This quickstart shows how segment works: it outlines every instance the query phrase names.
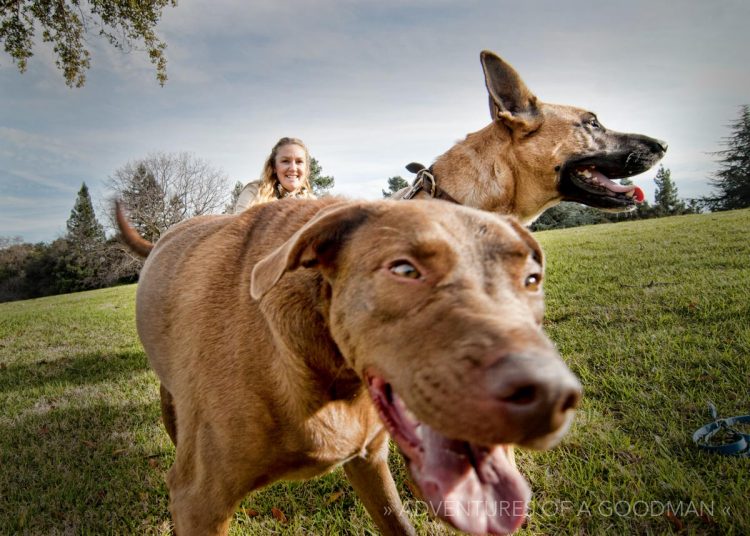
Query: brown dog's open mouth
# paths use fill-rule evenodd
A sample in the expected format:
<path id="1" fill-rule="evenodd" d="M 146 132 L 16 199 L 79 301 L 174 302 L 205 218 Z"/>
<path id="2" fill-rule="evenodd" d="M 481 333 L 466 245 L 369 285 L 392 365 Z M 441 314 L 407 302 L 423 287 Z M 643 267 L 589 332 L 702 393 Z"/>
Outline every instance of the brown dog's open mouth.
<path id="1" fill-rule="evenodd" d="M 531 494 L 529 486 L 512 461 L 511 445 L 482 446 L 448 438 L 417 419 L 383 378 L 368 374 L 367 378 L 369 393 L 387 429 L 407 460 L 412 476 L 423 494 L 423 499 L 435 514 L 458 529 L 473 534 L 508 534 L 518 529 L 525 519 Z"/>
<path id="2" fill-rule="evenodd" d="M 633 210 L 637 204 L 644 200 L 644 192 L 637 186 L 619 184 L 612 180 L 631 176 L 645 170 L 641 169 L 620 169 L 609 161 L 600 161 L 594 157 L 567 163 L 561 172 L 560 187 L 564 200 L 578 202 L 597 208 L 621 211 Z"/>

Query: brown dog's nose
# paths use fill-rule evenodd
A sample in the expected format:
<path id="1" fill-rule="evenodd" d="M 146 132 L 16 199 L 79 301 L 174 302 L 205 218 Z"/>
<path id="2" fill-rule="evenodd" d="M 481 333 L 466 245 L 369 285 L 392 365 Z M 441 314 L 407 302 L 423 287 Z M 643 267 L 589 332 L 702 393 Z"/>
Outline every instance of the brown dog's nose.
<path id="1" fill-rule="evenodd" d="M 491 367 L 489 378 L 490 387 L 495 397 L 504 403 L 506 417 L 517 426 L 524 429 L 526 439 L 532 439 L 554 432 L 569 421 L 571 410 L 576 409 L 582 396 L 582 389 L 579 381 L 557 356 L 546 356 L 511 354 L 500 360 Z"/>

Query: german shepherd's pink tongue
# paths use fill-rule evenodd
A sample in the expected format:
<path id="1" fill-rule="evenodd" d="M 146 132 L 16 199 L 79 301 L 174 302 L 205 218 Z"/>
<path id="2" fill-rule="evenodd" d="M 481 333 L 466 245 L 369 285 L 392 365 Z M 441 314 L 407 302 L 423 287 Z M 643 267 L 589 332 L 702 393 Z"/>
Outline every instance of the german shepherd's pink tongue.
<path id="1" fill-rule="evenodd" d="M 477 446 L 465 441 L 450 439 L 415 418 L 388 383 L 378 376 L 369 376 L 368 381 L 369 392 L 387 429 L 406 459 L 413 478 L 423 494 L 423 499 L 434 513 L 456 528 L 467 533 L 505 535 L 517 530 L 525 519 L 531 494 L 529 486 L 513 463 L 511 447 L 507 445 Z"/>
<path id="2" fill-rule="evenodd" d="M 634 185 L 624 185 L 616 183 L 593 166 L 589 166 L 582 168 L 576 169 L 575 173 L 577 174 L 578 178 L 586 184 L 592 185 L 596 188 L 604 189 L 615 194 L 623 194 L 634 199 L 638 204 L 644 200 L 645 196 L 641 188 Z"/>

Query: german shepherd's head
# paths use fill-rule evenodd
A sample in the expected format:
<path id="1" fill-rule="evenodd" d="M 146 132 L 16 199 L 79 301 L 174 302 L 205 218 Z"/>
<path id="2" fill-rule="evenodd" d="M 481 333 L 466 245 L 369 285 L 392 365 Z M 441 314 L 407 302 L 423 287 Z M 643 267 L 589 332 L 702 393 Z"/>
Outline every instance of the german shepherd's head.
<path id="1" fill-rule="evenodd" d="M 469 135 L 436 160 L 433 169 L 443 188 L 461 203 L 487 210 L 515 215 L 528 224 L 546 209 L 562 201 L 573 201 L 609 211 L 631 211 L 643 198 L 643 192 L 636 186 L 619 184 L 613 180 L 631 177 L 647 170 L 662 158 L 667 148 L 665 142 L 642 135 L 621 133 L 609 130 L 602 125 L 594 113 L 570 106 L 544 103 L 538 100 L 511 66 L 492 52 L 482 51 L 481 58 L 493 122 L 488 127 Z"/>

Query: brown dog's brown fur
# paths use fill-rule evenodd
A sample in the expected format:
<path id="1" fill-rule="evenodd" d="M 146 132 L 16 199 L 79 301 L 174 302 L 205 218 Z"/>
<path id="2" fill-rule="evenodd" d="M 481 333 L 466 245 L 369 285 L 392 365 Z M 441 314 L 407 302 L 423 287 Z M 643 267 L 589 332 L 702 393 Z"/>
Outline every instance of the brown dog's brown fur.
<path id="1" fill-rule="evenodd" d="M 490 103 L 492 123 L 480 131 L 470 134 L 436 159 L 432 167 L 439 186 L 461 204 L 497 213 L 514 215 L 527 225 L 545 210 L 565 200 L 580 202 L 594 207 L 615 211 L 632 209 L 635 205 L 628 199 L 597 195 L 579 188 L 570 180 L 569 173 L 574 162 L 591 163 L 602 169 L 612 178 L 629 177 L 648 169 L 661 159 L 667 147 L 666 143 L 643 135 L 614 132 L 603 127 L 593 113 L 576 107 L 541 102 L 527 87 L 514 69 L 492 52 L 483 51 L 481 57 Z M 419 197 L 425 197 L 426 193 L 420 191 Z M 403 196 L 404 189 L 395 196 Z"/>
<path id="2" fill-rule="evenodd" d="M 350 202 L 329 198 L 321 200 L 287 200 L 256 206 L 239 215 L 193 218 L 170 229 L 153 248 L 132 230 L 121 213 L 118 220 L 126 242 L 148 255 L 137 290 L 137 328 L 150 362 L 161 381 L 163 419 L 178 452 L 168 480 L 175 531 L 180 535 L 226 534 L 234 509 L 246 493 L 280 479 L 306 479 L 341 465 L 383 534 L 414 534 L 399 499 L 387 465 L 388 437 L 363 380 L 368 370 L 383 375 L 419 419 L 449 437 L 486 445 L 513 443 L 543 448 L 555 443 L 567 427 L 580 387 L 540 329 L 544 301 L 535 278 L 541 277 L 541 250 L 529 233 L 513 220 L 450 204 L 435 212 L 433 202 Z M 551 405 L 487 412 L 508 388 L 509 369 L 514 381 L 533 382 L 550 394 Z M 420 269 L 420 279 L 405 279 L 391 268 L 405 260 Z M 522 356 L 530 363 L 503 368 L 512 356 Z"/>

